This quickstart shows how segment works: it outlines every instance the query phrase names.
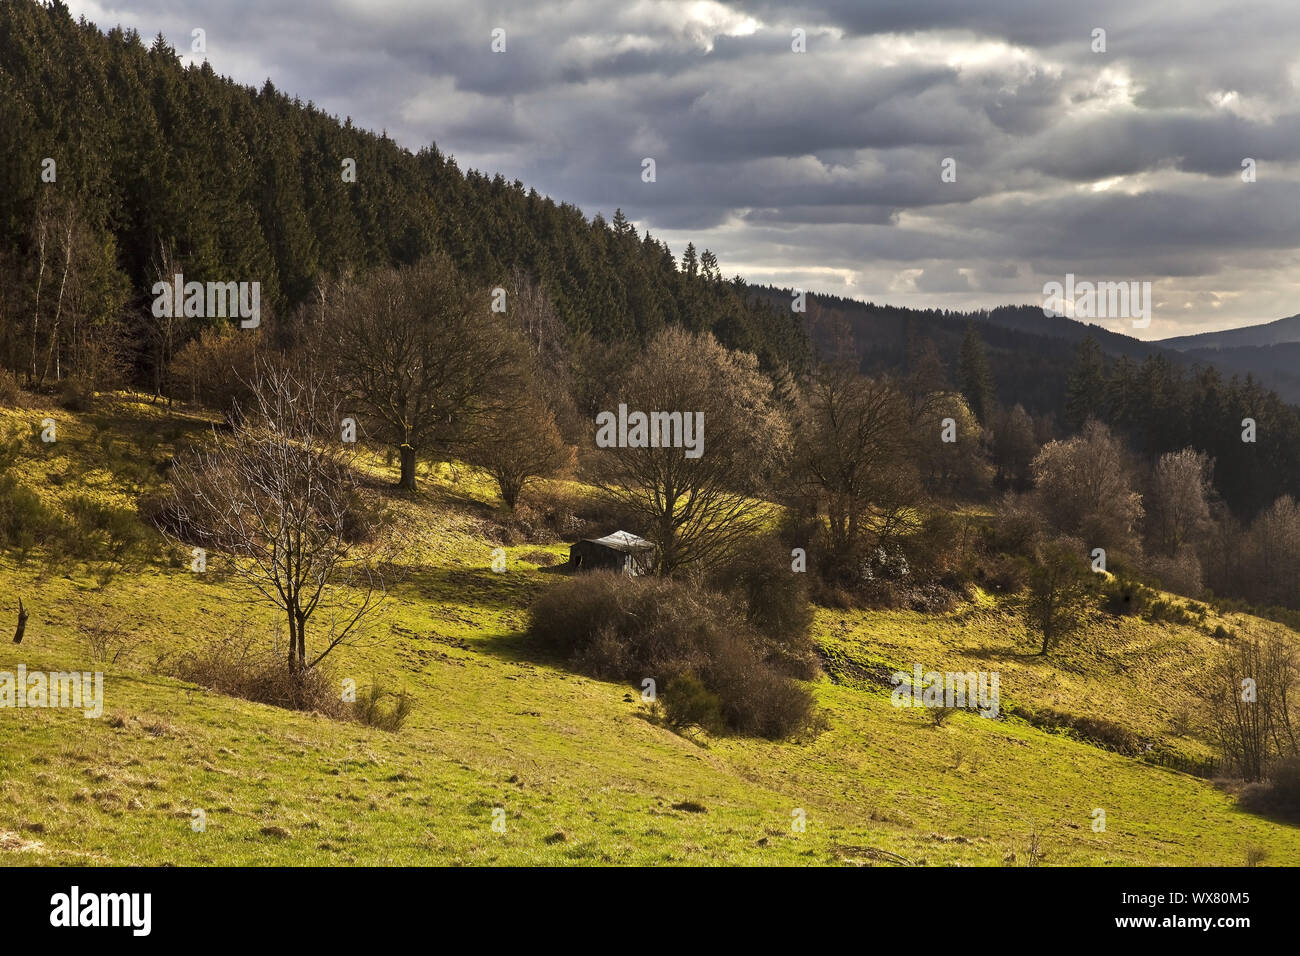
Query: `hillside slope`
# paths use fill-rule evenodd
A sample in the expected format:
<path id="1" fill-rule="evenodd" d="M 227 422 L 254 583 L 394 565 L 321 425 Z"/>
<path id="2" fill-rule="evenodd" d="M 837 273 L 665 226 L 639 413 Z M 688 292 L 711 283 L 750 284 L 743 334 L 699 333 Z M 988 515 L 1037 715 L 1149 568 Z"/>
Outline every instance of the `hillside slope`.
<path id="1" fill-rule="evenodd" d="M 74 20 L 65 4 L 12 0 L 0 5 L 0 127 L 6 134 L 0 158 L 0 264 L 14 301 L 0 298 L 0 317 L 28 294 L 35 220 L 66 201 L 100 246 L 108 250 L 135 307 L 150 303 L 164 247 L 189 280 L 259 282 L 262 309 L 282 320 L 334 276 L 384 265 L 412 263 L 441 248 L 479 288 L 510 287 L 517 271 L 542 284 L 566 330 L 575 337 L 592 336 L 603 342 L 644 341 L 668 323 L 711 330 L 729 345 L 753 351 L 771 366 L 803 366 L 808 348 L 794 316 L 755 305 L 706 250 L 682 249 L 681 269 L 671 250 L 612 209 L 593 216 L 501 175 L 463 169 L 432 142 L 412 152 L 381 132 L 366 131 L 266 82 L 258 90 L 218 75 L 209 61 L 185 67 L 162 34 L 147 43 L 135 30 Z M 56 181 L 48 184 L 33 174 L 47 157 L 55 162 Z M 143 347 L 135 373 L 152 371 Z"/>
<path id="2" fill-rule="evenodd" d="M 486 486 L 468 472 L 443 469 L 429 476 L 419 500 L 389 499 L 400 515 L 408 573 L 374 627 L 375 647 L 345 649 L 334 663 L 336 676 L 411 690 L 416 708 L 402 731 L 393 733 L 223 697 L 165 675 L 177 654 L 248 626 L 271 630 L 267 614 L 232 600 L 232 584 L 195 575 L 159 542 L 151 558 L 102 582 L 76 569 L 44 574 L 37 559 L 0 558 L 0 585 L 8 615 L 21 594 L 32 613 L 23 645 L 0 643 L 0 670 L 103 669 L 106 715 L 95 721 L 68 710 L 0 710 L 0 864 L 404 864 L 439 863 L 674 864 L 1025 864 L 1036 842 L 1047 864 L 1240 864 L 1257 847 L 1271 864 L 1300 863 L 1300 832 L 1239 811 L 1232 798 L 1205 780 L 1157 767 L 1009 717 L 991 721 L 963 712 L 936 729 L 918 712 L 896 709 L 872 673 L 912 667 L 999 670 L 1004 705 L 1108 716 L 1147 740 L 1194 757 L 1205 752 L 1195 727 L 1173 728 L 1178 712 L 1194 706 L 1195 678 L 1214 642 L 1205 628 L 1126 622 L 1097 631 L 1066 655 L 1038 660 L 1014 620 L 987 597 L 948 615 L 819 610 L 815 629 L 829 672 L 812 686 L 826 729 L 804 741 L 780 743 L 731 738 L 690 740 L 654 723 L 633 688 L 584 678 L 531 647 L 522 633 L 530 600 L 553 580 L 567 547 L 561 542 L 506 547 L 507 572 L 489 570 L 496 539 Z M 29 442 L 18 467 L 24 482 L 53 501 L 86 491 L 128 502 L 149 490 L 104 463 L 103 434 L 145 462 L 166 460 L 173 440 L 207 427 L 203 419 L 166 416 L 161 408 L 123 398 L 99 416 L 36 407 L 3 413 L 8 425 L 25 428 L 49 414 L 61 423 L 58 443 Z M 90 665 L 79 625 L 108 619 L 145 642 L 124 660 Z M 1091 829 L 1095 808 L 1106 810 L 1106 832 Z M 505 809 L 505 833 L 492 830 L 495 807 Z M 1234 628 L 1278 627 L 1237 616 Z M 206 831 L 191 828 L 195 808 L 206 812 Z M 804 833 L 791 827 L 798 810 L 806 816 Z"/>

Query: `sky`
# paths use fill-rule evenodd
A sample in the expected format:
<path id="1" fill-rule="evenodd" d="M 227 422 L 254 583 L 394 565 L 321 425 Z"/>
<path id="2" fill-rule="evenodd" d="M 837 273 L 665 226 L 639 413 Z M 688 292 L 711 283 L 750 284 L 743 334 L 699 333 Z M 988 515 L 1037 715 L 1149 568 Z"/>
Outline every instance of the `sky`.
<path id="1" fill-rule="evenodd" d="M 716 253 L 725 275 L 889 304 L 964 310 L 1008 303 L 1042 304 L 1048 281 L 1151 282 L 1151 323 L 1143 329 L 1120 317 L 1096 320 L 1108 328 L 1149 339 L 1257 324 L 1300 311 L 1300 3 L 1203 0 L 829 0 L 807 3 L 726 3 L 715 0 L 479 0 L 451 3 L 410 0 L 70 0 L 69 7 L 104 29 L 121 23 L 149 39 L 161 31 L 177 50 L 251 86 L 270 77 L 277 88 L 415 149 L 433 142 L 463 167 L 497 173 L 609 219 L 617 208 L 680 254 L 689 240 Z M 193 30 L 204 30 L 205 52 L 191 54 Z M 644 181 L 645 159 L 654 159 L 654 182 Z"/>

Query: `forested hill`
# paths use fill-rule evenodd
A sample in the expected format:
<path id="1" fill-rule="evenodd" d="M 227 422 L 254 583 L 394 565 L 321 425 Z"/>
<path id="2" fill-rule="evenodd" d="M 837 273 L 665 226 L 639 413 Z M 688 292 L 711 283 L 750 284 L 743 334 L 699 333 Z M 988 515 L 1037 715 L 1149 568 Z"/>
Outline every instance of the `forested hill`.
<path id="1" fill-rule="evenodd" d="M 950 374 L 956 371 L 960 349 L 968 325 L 975 324 L 985 345 L 997 399 L 1008 406 L 1020 404 L 1033 413 L 1065 417 L 1066 381 L 1075 363 L 1078 344 L 1091 336 L 1107 356 L 1140 362 L 1166 351 L 1158 346 L 1085 323 L 1067 319 L 1044 320 L 1041 309 L 1030 306 L 1008 306 L 965 312 L 941 309 L 919 309 L 887 305 L 819 293 L 805 295 L 805 322 L 813 349 L 821 354 L 836 347 L 836 339 L 849 334 L 861 358 L 862 370 L 869 375 L 907 370 L 911 354 L 923 340 L 932 341 Z M 752 293 L 777 307 L 789 308 L 794 290 L 769 286 L 753 286 Z"/>
<path id="2" fill-rule="evenodd" d="M 5 140 L 0 172 L 0 244 L 9 286 L 20 283 L 38 210 L 53 192 L 72 205 L 128 282 L 136 306 L 142 305 L 157 274 L 160 248 L 168 247 L 190 280 L 262 282 L 262 304 L 279 313 L 307 299 L 323 275 L 412 260 L 442 247 L 473 282 L 494 285 L 518 268 L 543 283 L 569 331 L 603 340 L 642 340 L 669 322 L 714 331 L 726 344 L 756 352 L 767 366 L 802 367 L 809 352 L 798 316 L 750 301 L 743 281 L 722 279 L 715 257 L 689 248 L 678 262 L 665 244 L 637 231 L 620 215 L 588 221 L 577 207 L 547 199 L 522 184 L 461 169 L 433 144 L 413 154 L 386 136 L 357 128 L 265 83 L 260 91 L 217 75 L 208 63 L 185 68 L 162 36 L 147 46 L 136 32 L 75 21 L 61 1 L 45 6 L 26 0 L 0 3 L 0 124 Z M 55 160 L 56 183 L 42 181 L 45 158 Z M 344 182 L 344 160 L 355 160 L 355 182 Z"/>
<path id="3" fill-rule="evenodd" d="M 834 348 L 837 335 L 850 334 L 861 356 L 863 371 L 872 374 L 906 369 L 909 350 L 920 340 L 931 340 L 949 369 L 954 369 L 967 326 L 974 323 L 987 347 L 998 399 L 1007 405 L 1020 404 L 1034 413 L 1061 416 L 1065 411 L 1066 383 L 1080 344 L 1091 338 L 1109 360 L 1137 363 L 1159 358 L 1189 372 L 1199 367 L 1214 367 L 1225 379 L 1249 377 L 1287 403 L 1300 406 L 1300 383 L 1294 359 L 1300 343 L 1218 348 L 1199 347 L 1198 337 L 1149 342 L 1091 323 L 1064 317 L 1045 318 L 1037 305 L 1009 305 L 966 312 L 885 305 L 821 293 L 805 295 L 805 324 L 815 353 Z M 751 294 L 779 308 L 789 308 L 794 290 L 770 286 L 751 286 Z M 1290 321 L 1283 321 L 1221 334 L 1245 337 Z M 1187 342 L 1188 348 L 1170 344 Z"/>
<path id="4" fill-rule="evenodd" d="M 805 296 L 805 318 L 811 341 L 818 352 L 833 351 L 845 336 L 857 350 L 864 373 L 912 374 L 925 368 L 927 349 L 932 347 L 947 387 L 969 389 L 960 358 L 972 328 L 987 368 L 991 395 L 1005 407 L 1020 406 L 1048 423 L 1045 433 L 1076 430 L 1089 418 L 1098 418 L 1123 437 L 1132 451 L 1151 458 L 1189 446 L 1215 459 L 1214 483 L 1220 496 L 1239 516 L 1250 518 L 1285 494 L 1300 499 L 1300 408 L 1237 367 L 1207 361 L 1202 353 L 1187 355 L 1069 319 L 1045 320 L 1040 309 L 1023 306 L 974 311 L 916 310 L 810 293 Z M 790 288 L 754 287 L 752 293 L 779 308 L 793 300 Z M 1258 435 L 1243 454 L 1242 422 L 1249 418 L 1258 424 Z"/>

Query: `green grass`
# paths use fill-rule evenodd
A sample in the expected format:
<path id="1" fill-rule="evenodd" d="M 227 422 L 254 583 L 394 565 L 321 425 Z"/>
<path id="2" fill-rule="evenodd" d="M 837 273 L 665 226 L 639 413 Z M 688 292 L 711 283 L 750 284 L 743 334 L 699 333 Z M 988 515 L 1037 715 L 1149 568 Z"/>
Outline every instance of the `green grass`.
<path id="1" fill-rule="evenodd" d="M 812 687 L 826 730 L 803 742 L 684 738 L 649 720 L 636 688 L 583 678 L 540 653 L 522 636 L 529 601 L 557 578 L 537 561 L 566 555 L 565 544 L 507 546 L 508 572 L 491 573 L 491 486 L 479 476 L 444 466 L 427 480 L 419 499 L 392 498 L 408 543 L 409 572 L 370 631 L 371 647 L 342 649 L 331 662 L 337 676 L 411 691 L 417 708 L 398 734 L 224 697 L 167 677 L 169 657 L 245 625 L 272 633 L 273 617 L 237 600 L 234 584 L 192 574 L 159 540 L 156 557 L 101 584 L 83 568 L 45 572 L 39 560 L 0 559 L 0 614 L 10 621 L 20 593 L 32 614 L 22 646 L 0 641 L 0 670 L 104 670 L 105 716 L 93 721 L 67 710 L 0 710 L 0 864 L 831 864 L 892 862 L 976 865 L 1025 864 L 1031 832 L 1039 835 L 1047 864 L 1243 864 L 1249 847 L 1263 848 L 1267 864 L 1300 863 L 1300 831 L 1241 812 L 1215 785 L 1012 720 L 989 721 L 963 712 L 936 729 L 918 712 L 893 708 L 886 691 L 865 681 L 818 679 Z M 815 635 L 830 655 L 869 667 L 999 670 L 1005 700 L 1105 716 L 1192 756 L 1206 750 L 1196 727 L 1181 739 L 1169 727 L 1180 707 L 1194 707 L 1195 679 L 1215 643 L 1203 629 L 1125 621 L 1095 629 L 1087 640 L 1043 661 L 1017 623 L 986 598 L 948 615 L 819 611 Z M 61 413 L 58 448 L 37 450 L 20 466 L 25 479 L 55 502 L 76 491 L 132 502 L 138 494 L 99 452 L 98 432 L 156 459 L 203 422 L 173 423 L 161 409 L 124 401 L 96 417 Z M 77 625 L 97 615 L 121 622 L 142 643 L 124 664 L 90 663 Z M 4 413 L 14 422 L 40 419 L 40 409 Z M 1091 830 L 1093 808 L 1106 810 L 1106 832 Z M 191 828 L 195 808 L 206 812 L 206 831 Z M 1276 627 L 1234 614 L 1236 627 Z M 496 807 L 504 809 L 505 833 L 492 830 Z M 381 454 L 367 462 L 377 477 L 386 474 Z M 796 809 L 805 813 L 806 831 L 791 828 Z"/>

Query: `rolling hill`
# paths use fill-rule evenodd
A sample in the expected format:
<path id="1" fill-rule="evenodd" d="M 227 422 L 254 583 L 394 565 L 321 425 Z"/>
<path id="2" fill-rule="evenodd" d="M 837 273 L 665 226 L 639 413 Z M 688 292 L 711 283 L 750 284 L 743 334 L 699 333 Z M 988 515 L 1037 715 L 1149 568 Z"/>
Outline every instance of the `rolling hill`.
<path id="1" fill-rule="evenodd" d="M 144 558 L 105 581 L 75 567 L 47 572 L 39 554 L 0 558 L 0 590 L 25 597 L 32 616 L 23 645 L 0 644 L 0 670 L 83 668 L 89 625 L 120 626 L 143 642 L 116 660 L 105 659 L 105 714 L 97 721 L 68 710 L 0 710 L 0 864 L 821 864 L 826 865 L 1241 864 L 1253 853 L 1270 865 L 1300 862 L 1300 831 L 1244 812 L 1214 782 L 1151 763 L 1158 754 L 1199 760 L 1209 752 L 1196 701 L 1197 676 L 1218 643 L 1217 624 L 1248 634 L 1281 627 L 1249 616 L 1208 614 L 1193 626 L 1125 619 L 1100 625 L 1058 657 L 1038 658 L 1018 619 L 987 594 L 946 614 L 818 610 L 814 631 L 826 672 L 811 685 L 822 717 L 820 730 L 794 742 L 680 736 L 659 724 L 633 687 L 585 678 L 531 645 L 523 633 L 529 603 L 553 579 L 567 546 L 544 538 L 505 545 L 507 572 L 491 572 L 492 550 L 502 545 L 495 503 L 483 478 L 462 467 L 433 469 L 418 500 L 394 496 L 384 486 L 393 477 L 379 455 L 370 460 L 376 490 L 399 515 L 407 573 L 363 647 L 348 648 L 334 664 L 335 676 L 409 690 L 416 706 L 405 727 L 394 733 L 223 696 L 172 676 L 172 664 L 187 651 L 269 621 L 257 607 L 231 600 L 230 583 L 201 578 L 157 539 Z M 101 412 L 79 416 L 39 404 L 3 412 L 5 426 L 26 432 L 45 415 L 59 416 L 62 438 L 51 446 L 29 439 L 15 468 L 23 484 L 54 505 L 81 494 L 126 505 L 150 493 L 150 480 L 128 463 L 155 464 L 208 426 L 207 418 L 120 396 Z M 927 668 L 1000 671 L 1003 714 L 996 720 L 961 712 L 938 728 L 921 713 L 894 707 L 878 676 L 917 663 Z M 1115 721 L 1151 748 L 1145 759 L 1108 750 L 1062 727 L 1053 714 Z M 1105 812 L 1105 831 L 1093 829 L 1098 808 Z"/>

